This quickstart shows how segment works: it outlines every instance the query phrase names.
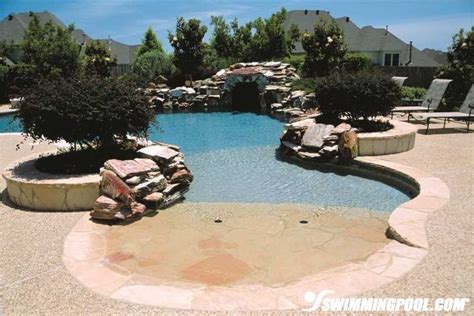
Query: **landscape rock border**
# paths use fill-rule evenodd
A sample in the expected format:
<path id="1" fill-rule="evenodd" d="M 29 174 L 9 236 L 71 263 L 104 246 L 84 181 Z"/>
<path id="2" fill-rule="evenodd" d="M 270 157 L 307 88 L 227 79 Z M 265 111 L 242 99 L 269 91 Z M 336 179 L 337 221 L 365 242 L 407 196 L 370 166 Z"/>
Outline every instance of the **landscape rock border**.
<path id="1" fill-rule="evenodd" d="M 364 262 L 352 263 L 309 276 L 290 284 L 280 287 L 268 287 L 261 285 L 237 285 L 230 287 L 210 287 L 194 284 L 151 286 L 144 284 L 129 284 L 130 275 L 109 269 L 103 264 L 105 245 L 105 239 L 101 237 L 110 227 L 91 222 L 87 216 L 80 219 L 66 238 L 64 248 L 63 261 L 68 271 L 81 283 L 93 291 L 102 295 L 131 302 L 171 308 L 216 311 L 300 310 L 309 306 L 304 297 L 308 289 L 316 293 L 322 290 L 333 289 L 335 297 L 353 296 L 388 284 L 402 277 L 423 260 L 429 249 L 425 228 L 426 222 L 433 212 L 442 208 L 449 200 L 449 189 L 441 180 L 415 168 L 371 157 L 364 157 L 355 159 L 355 165 L 348 168 L 363 168 L 389 174 L 392 178 L 398 178 L 419 189 L 419 194 L 393 211 L 389 219 L 389 232 L 396 239 L 371 255 Z"/>

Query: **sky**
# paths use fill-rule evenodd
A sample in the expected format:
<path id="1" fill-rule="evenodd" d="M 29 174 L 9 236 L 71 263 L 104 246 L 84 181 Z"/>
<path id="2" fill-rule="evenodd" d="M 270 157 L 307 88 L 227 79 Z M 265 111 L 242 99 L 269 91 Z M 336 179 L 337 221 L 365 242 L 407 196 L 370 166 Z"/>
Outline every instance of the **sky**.
<path id="1" fill-rule="evenodd" d="M 354 23 L 360 27 L 367 25 L 385 28 L 387 24 L 390 31 L 405 42 L 413 41 L 415 47 L 420 49 L 431 48 L 446 51 L 452 41 L 452 35 L 462 28 L 467 29 L 474 25 L 474 0 L 328 0 L 324 1 L 282 0 L 273 1 L 267 0 L 220 0 L 172 0 L 154 0 L 9 0 L 0 0 L 0 20 L 13 12 L 50 11 L 66 24 L 74 23 L 75 27 L 83 30 L 90 36 L 96 39 L 108 37 L 129 44 L 139 44 L 148 26 L 152 27 L 166 48 L 170 50 L 167 35 L 169 30 L 174 31 L 177 16 L 198 18 L 208 26 L 211 15 L 222 15 L 229 21 L 235 17 L 242 23 L 261 17 L 268 17 L 283 6 L 288 10 L 327 10 L 334 17 L 349 16 Z"/>

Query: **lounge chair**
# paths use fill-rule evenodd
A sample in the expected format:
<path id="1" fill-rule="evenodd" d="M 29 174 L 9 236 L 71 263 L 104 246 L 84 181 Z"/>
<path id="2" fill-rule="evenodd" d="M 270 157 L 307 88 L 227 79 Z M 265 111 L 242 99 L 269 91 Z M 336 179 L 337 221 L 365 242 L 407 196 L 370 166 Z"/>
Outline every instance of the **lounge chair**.
<path id="1" fill-rule="evenodd" d="M 390 78 L 392 79 L 392 80 L 399 85 L 400 89 L 402 87 L 405 81 L 408 77 L 402 77 L 394 76 Z"/>
<path id="2" fill-rule="evenodd" d="M 408 113 L 408 120 L 410 119 L 411 113 L 416 112 L 427 112 L 436 110 L 438 108 L 442 98 L 449 84 L 453 80 L 449 79 L 434 79 L 431 83 L 429 88 L 420 106 L 403 106 L 395 107 L 391 112 L 391 116 L 393 119 L 393 114 L 397 112 Z"/>
<path id="3" fill-rule="evenodd" d="M 472 113 L 474 109 L 474 85 L 472 85 L 459 111 L 457 112 L 444 112 L 422 113 L 418 113 L 413 115 L 414 118 L 418 120 L 426 120 L 427 127 L 426 128 L 426 134 L 428 133 L 430 121 L 431 118 L 444 119 L 443 128 L 445 128 L 446 122 L 448 119 L 462 120 L 466 121 L 467 128 L 467 132 L 469 132 L 469 128 L 471 119 L 473 118 Z"/>

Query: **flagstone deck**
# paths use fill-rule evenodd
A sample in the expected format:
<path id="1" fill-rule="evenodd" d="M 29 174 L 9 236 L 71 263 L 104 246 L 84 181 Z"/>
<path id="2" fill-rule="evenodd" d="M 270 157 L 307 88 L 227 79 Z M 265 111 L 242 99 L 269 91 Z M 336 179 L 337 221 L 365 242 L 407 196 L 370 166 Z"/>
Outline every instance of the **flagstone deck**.
<path id="1" fill-rule="evenodd" d="M 396 162 L 423 170 L 439 178 L 448 185 L 451 195 L 449 203 L 429 217 L 426 225 L 427 231 L 427 238 L 430 248 L 424 260 L 404 277 L 381 288 L 367 292 L 362 296 L 419 297 L 473 297 L 472 276 L 472 267 L 474 263 L 473 244 L 474 238 L 472 210 L 473 201 L 474 133 L 465 134 L 460 124 L 450 123 L 447 127 L 460 127 L 460 131 L 451 129 L 441 130 L 433 129 L 430 135 L 418 134 L 415 149 L 405 153 L 378 157 L 389 162 Z M 157 313 L 164 314 L 189 314 L 189 311 L 179 311 L 130 303 L 112 299 L 94 293 L 83 286 L 66 270 L 61 260 L 63 249 L 64 239 L 71 229 L 84 214 L 79 212 L 66 213 L 48 212 L 31 212 L 16 209 L 3 198 L 4 204 L 0 204 L 0 215 L 3 219 L 0 225 L 0 243 L 1 247 L 0 264 L 0 311 L 5 314 L 37 313 L 62 314 L 94 313 L 121 314 Z M 23 138 L 17 135 L 0 135 L 0 144 L 2 151 L 0 158 L 0 168 L 4 168 L 13 161 L 32 153 L 27 145 L 20 151 L 15 151 L 15 144 Z M 48 145 L 39 145 L 33 149 L 38 152 L 50 149 Z M 466 313 L 474 311 L 471 302 Z M 5 187 L 3 179 L 0 185 L 2 192 Z"/>

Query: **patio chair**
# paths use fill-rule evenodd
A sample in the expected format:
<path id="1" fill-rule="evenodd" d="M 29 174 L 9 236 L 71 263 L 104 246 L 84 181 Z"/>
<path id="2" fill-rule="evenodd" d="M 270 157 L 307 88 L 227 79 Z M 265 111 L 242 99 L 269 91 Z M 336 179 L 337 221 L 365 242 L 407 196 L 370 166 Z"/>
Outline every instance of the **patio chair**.
<path id="1" fill-rule="evenodd" d="M 405 81 L 408 77 L 404 77 L 395 76 L 391 77 L 391 79 L 392 80 L 399 85 L 400 89 L 402 87 Z"/>
<path id="2" fill-rule="evenodd" d="M 425 134 L 427 134 L 429 129 L 430 119 L 434 118 L 439 119 L 444 119 L 443 128 L 445 128 L 447 120 L 451 119 L 460 120 L 465 120 L 467 127 L 467 132 L 469 132 L 470 121 L 473 117 L 472 112 L 474 108 L 474 85 L 472 85 L 459 111 L 457 112 L 444 112 L 422 113 L 418 113 L 413 115 L 415 119 L 420 120 L 426 120 L 427 125 Z"/>
<path id="3" fill-rule="evenodd" d="M 434 79 L 431 83 L 429 88 L 420 106 L 403 106 L 395 107 L 391 112 L 391 116 L 393 119 L 393 114 L 397 112 L 408 113 L 408 120 L 410 119 L 411 113 L 416 112 L 427 112 L 436 110 L 438 108 L 442 98 L 449 84 L 453 80 L 449 79 Z"/>

